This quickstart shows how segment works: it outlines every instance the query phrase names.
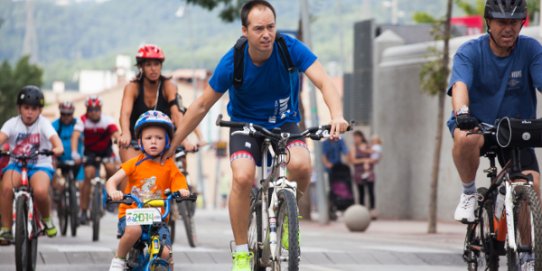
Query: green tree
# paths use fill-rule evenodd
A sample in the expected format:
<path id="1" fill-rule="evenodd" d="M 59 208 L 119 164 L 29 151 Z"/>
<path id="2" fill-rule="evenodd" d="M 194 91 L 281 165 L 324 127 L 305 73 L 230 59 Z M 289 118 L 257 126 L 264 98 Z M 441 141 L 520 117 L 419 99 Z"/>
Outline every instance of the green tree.
<path id="1" fill-rule="evenodd" d="M 222 20 L 226 22 L 231 22 L 235 20 L 235 19 L 239 17 L 239 11 L 244 3 L 245 3 L 249 0 L 186 0 L 187 3 L 200 6 L 209 10 L 213 10 L 215 8 L 219 5 L 223 4 L 224 6 L 221 11 L 219 15 Z"/>
<path id="2" fill-rule="evenodd" d="M 449 51 L 449 44 L 451 28 L 452 0 L 448 0 L 446 14 L 444 19 L 436 19 L 432 16 L 428 14 L 419 14 L 418 18 L 422 18 L 427 22 L 432 22 L 433 26 L 433 35 L 436 40 L 443 40 L 443 49 L 441 50 L 434 48 L 429 49 L 434 60 L 428 62 L 423 65 L 420 72 L 421 89 L 432 96 L 437 96 L 438 106 L 438 112 L 436 122 L 436 135 L 434 149 L 431 181 L 430 190 L 428 233 L 436 233 L 437 229 L 436 225 L 438 205 L 438 182 L 443 132 L 442 125 L 444 121 L 445 98 L 446 98 L 445 90 L 447 86 L 447 80 L 449 73 L 449 64 L 450 60 Z"/>
<path id="3" fill-rule="evenodd" d="M 9 118 L 17 114 L 16 103 L 15 103 L 18 91 L 25 85 L 31 85 L 42 86 L 42 78 L 43 72 L 41 68 L 29 63 L 29 56 L 25 56 L 19 60 L 13 68 L 9 63 L 10 62 L 4 61 L 0 66 L 0 102 L 3 106 L 0 109 L 0 123 L 4 123 Z"/>

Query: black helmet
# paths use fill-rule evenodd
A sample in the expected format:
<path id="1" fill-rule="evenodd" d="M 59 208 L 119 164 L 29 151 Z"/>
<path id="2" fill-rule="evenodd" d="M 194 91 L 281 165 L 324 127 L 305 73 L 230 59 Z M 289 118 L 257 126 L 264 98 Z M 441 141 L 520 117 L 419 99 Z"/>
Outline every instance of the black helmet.
<path id="1" fill-rule="evenodd" d="M 523 20 L 526 19 L 527 15 L 526 0 L 487 0 L 485 5 L 484 18 L 489 19 L 519 19 Z"/>
<path id="2" fill-rule="evenodd" d="M 17 105 L 22 105 L 22 104 L 41 107 L 44 107 L 44 96 L 41 90 L 36 86 L 31 85 L 27 85 L 22 88 L 19 93 L 17 99 Z"/>

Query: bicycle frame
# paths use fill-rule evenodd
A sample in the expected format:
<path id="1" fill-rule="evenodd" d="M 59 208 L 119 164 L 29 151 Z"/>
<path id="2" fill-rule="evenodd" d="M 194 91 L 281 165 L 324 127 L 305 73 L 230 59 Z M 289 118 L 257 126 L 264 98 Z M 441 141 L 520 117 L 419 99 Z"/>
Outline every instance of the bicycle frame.
<path id="1" fill-rule="evenodd" d="M 296 182 L 292 182 L 287 179 L 286 140 L 280 141 L 277 147 L 279 154 L 275 153 L 272 145 L 270 139 L 265 139 L 263 145 L 261 173 L 262 178 L 260 182 L 262 189 L 261 198 L 262 202 L 261 206 L 262 210 L 262 232 L 266 232 L 268 228 L 270 232 L 269 239 L 269 247 L 272 261 L 277 259 L 276 251 L 277 243 L 277 237 L 276 212 L 279 206 L 278 192 L 284 189 L 289 189 L 296 197 L 297 184 Z M 271 166 L 268 166 L 268 153 L 272 157 L 271 162 Z M 274 192 L 272 192 L 269 204 L 268 203 L 269 197 L 268 192 L 270 188 Z M 265 250 L 263 254 L 267 254 Z"/>

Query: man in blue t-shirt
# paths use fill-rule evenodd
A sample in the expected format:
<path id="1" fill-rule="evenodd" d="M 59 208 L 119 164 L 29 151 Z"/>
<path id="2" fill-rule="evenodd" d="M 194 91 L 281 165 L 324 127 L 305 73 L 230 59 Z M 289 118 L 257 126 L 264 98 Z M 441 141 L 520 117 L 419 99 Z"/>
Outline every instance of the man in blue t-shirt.
<path id="1" fill-rule="evenodd" d="M 494 124 L 496 119 L 507 116 L 515 118 L 526 119 L 536 118 L 536 90 L 542 88 L 542 47 L 537 40 L 519 34 L 527 15 L 525 0 L 514 1 L 506 0 L 487 0 L 484 15 L 488 29 L 488 33 L 476 39 L 468 41 L 459 48 L 453 60 L 453 68 L 448 91 L 452 98 L 453 113 L 447 124 L 454 139 L 453 158 L 463 185 L 463 192 L 454 215 L 455 219 L 464 223 L 469 223 L 475 220 L 474 211 L 477 205 L 475 179 L 477 169 L 479 165 L 480 156 L 495 138 L 474 134 L 467 136 L 467 132 L 477 127 L 480 122 Z M 538 163 L 533 149 L 527 149 L 521 152 L 522 169 L 524 174 L 533 174 L 535 192 L 539 190 L 539 181 L 540 177 Z M 500 164 L 510 159 L 510 154 L 504 152 L 498 155 Z"/>
<path id="2" fill-rule="evenodd" d="M 331 116 L 331 138 L 337 139 L 340 133 L 344 132 L 348 125 L 343 116 L 341 99 L 323 67 L 312 52 L 304 44 L 293 38 L 284 35 L 285 44 L 297 71 L 292 77 L 285 68 L 276 41 L 276 15 L 273 7 L 267 1 L 257 0 L 247 2 L 241 10 L 242 32 L 247 39 L 247 45 L 244 52 L 244 69 L 243 84 L 238 88 L 234 87 L 233 81 L 234 67 L 234 49 L 228 51 L 220 61 L 203 94 L 191 104 L 180 126 L 177 130 L 172 143 L 172 151 L 192 131 L 203 118 L 213 104 L 220 99 L 225 92 L 229 89 L 228 113 L 233 121 L 251 122 L 269 128 L 280 127 L 283 131 L 296 133 L 299 129 L 297 124 L 300 120 L 300 113 L 296 103 L 299 96 L 299 79 L 297 73 L 302 71 L 320 89 Z M 233 270 L 251 270 L 249 262 L 253 255 L 248 250 L 247 239 L 250 192 L 254 182 L 255 168 L 260 162 L 260 147 L 261 141 L 244 135 L 230 136 L 230 158 L 233 175 L 233 180 L 229 204 L 230 219 L 236 246 L 233 255 Z M 288 167 L 289 179 L 297 181 L 299 192 L 304 193 L 308 186 L 311 174 L 310 154 L 304 141 L 297 140 L 289 144 L 289 160 Z M 170 151 L 165 156 L 170 158 L 174 153 Z"/>
<path id="3" fill-rule="evenodd" d="M 57 159 L 61 165 L 63 162 L 72 160 L 71 149 L 71 142 L 72 136 L 76 122 L 81 120 L 74 118 L 74 112 L 75 108 L 73 103 L 68 101 L 64 101 L 59 104 L 60 117 L 52 122 L 53 127 L 57 132 L 62 142 L 64 149 L 64 153 Z M 80 181 L 84 180 L 84 172 L 81 167 L 82 166 L 77 166 L 74 172 L 75 180 Z M 82 153 L 83 146 L 82 141 L 82 137 L 79 140 L 79 152 Z M 53 187 L 57 186 L 55 184 Z"/>

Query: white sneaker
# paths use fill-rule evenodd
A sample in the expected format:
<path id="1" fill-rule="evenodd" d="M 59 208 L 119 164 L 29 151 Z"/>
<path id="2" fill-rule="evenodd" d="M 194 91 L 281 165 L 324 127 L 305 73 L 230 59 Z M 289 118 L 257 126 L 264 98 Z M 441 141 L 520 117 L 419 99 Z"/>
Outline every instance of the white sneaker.
<path id="1" fill-rule="evenodd" d="M 531 253 L 520 253 L 520 270 L 523 271 L 534 271 L 534 264 L 535 266 L 534 255 Z"/>
<path id="2" fill-rule="evenodd" d="M 476 208 L 477 204 L 477 200 L 476 193 L 474 194 L 469 195 L 462 193 L 460 199 L 460 201 L 455 211 L 454 218 L 456 220 L 466 224 L 475 222 L 475 216 L 474 212 Z"/>
<path id="3" fill-rule="evenodd" d="M 124 271 L 126 267 L 126 261 L 115 257 L 115 258 L 112 259 L 111 264 L 109 270 L 110 271 Z"/>

